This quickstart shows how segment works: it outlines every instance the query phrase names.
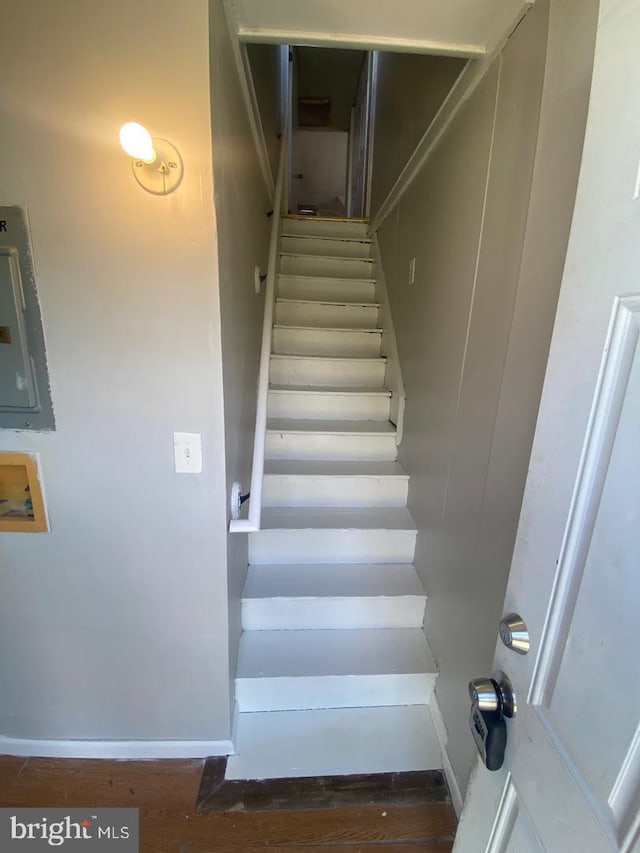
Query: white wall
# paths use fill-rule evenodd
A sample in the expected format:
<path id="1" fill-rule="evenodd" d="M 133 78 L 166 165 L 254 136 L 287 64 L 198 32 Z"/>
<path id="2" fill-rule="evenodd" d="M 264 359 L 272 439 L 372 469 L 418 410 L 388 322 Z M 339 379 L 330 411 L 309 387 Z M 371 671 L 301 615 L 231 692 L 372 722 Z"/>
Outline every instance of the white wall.
<path id="1" fill-rule="evenodd" d="M 468 679 L 489 674 L 514 540 L 567 242 L 585 124 L 595 24 L 594 4 L 552 2 L 551 26 L 560 27 L 547 54 L 549 2 L 538 0 L 403 198 L 378 231 L 407 397 L 400 460 L 410 474 L 409 507 L 419 528 L 415 564 L 429 595 L 425 628 L 440 671 L 436 692 L 449 733 L 448 753 L 463 790 L 476 752 L 468 727 Z M 406 284 L 410 258 L 416 257 L 416 284 Z M 376 138 L 374 165 L 386 155 Z"/>
<path id="2" fill-rule="evenodd" d="M 283 125 L 281 89 L 282 67 L 286 54 L 283 54 L 282 46 L 266 44 L 249 44 L 245 46 L 247 52 L 266 145 L 274 183 L 277 179 L 280 145 L 279 135 Z"/>
<path id="3" fill-rule="evenodd" d="M 367 61 L 365 51 L 296 47 L 298 98 L 330 98 L 329 127 L 350 132 L 351 109 L 356 99 L 358 84 L 363 64 Z"/>
<path id="4" fill-rule="evenodd" d="M 377 66 L 377 83 L 375 93 L 375 141 L 373 153 L 375 167 L 373 172 L 371 189 L 372 211 L 376 211 L 383 202 L 465 65 L 465 60 L 455 58 L 409 54 L 379 52 Z"/>
<path id="5" fill-rule="evenodd" d="M 227 495 L 234 480 L 240 481 L 245 491 L 250 487 L 255 427 L 256 396 L 264 307 L 264 291 L 256 295 L 254 285 L 254 268 L 257 264 L 266 273 L 271 220 L 266 215 L 272 204 L 265 187 L 238 75 L 221 0 L 210 0 L 211 127 L 219 264 L 226 448 Z M 241 599 L 248 563 L 246 534 L 228 535 L 229 653 L 230 698 L 233 702 L 237 651 L 241 630 Z M 273 101 L 278 104 L 278 91 L 276 87 Z"/>
<path id="6" fill-rule="evenodd" d="M 54 434 L 0 433 L 0 449 L 39 451 L 52 528 L 48 535 L 0 534 L 0 735 L 23 738 L 216 739 L 229 736 L 225 475 L 221 347 L 210 139 L 208 13 L 206 0 L 191 0 L 177 11 L 169 0 L 56 0 L 4 0 L 0 8 L 0 53 L 2 57 L 0 175 L 2 202 L 28 205 L 57 426 Z M 132 177 L 130 161 L 118 146 L 118 128 L 126 120 L 138 120 L 178 145 L 185 162 L 185 180 L 176 193 L 163 199 L 143 192 Z M 199 476 L 173 474 L 172 430 L 202 432 L 205 470 Z"/>

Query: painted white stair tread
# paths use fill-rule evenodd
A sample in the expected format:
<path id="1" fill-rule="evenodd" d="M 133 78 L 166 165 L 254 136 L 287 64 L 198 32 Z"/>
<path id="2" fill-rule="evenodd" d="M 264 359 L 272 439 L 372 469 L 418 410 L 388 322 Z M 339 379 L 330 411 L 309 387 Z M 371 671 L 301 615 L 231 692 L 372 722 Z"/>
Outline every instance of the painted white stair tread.
<path id="1" fill-rule="evenodd" d="M 380 355 L 383 334 L 382 330 L 354 327 L 329 328 L 325 327 L 304 327 L 284 325 L 274 325 L 272 351 L 279 354 L 312 355 L 318 356 L 327 355 L 349 357 L 365 357 L 374 358 Z"/>
<path id="2" fill-rule="evenodd" d="M 320 529 L 345 530 L 401 530 L 416 531 L 416 526 L 407 508 L 401 507 L 367 508 L 293 507 L 284 508 L 265 508 L 262 513 L 262 530 L 316 530 Z"/>
<path id="3" fill-rule="evenodd" d="M 334 303 L 309 300 L 289 299 L 291 300 L 278 299 L 275 306 L 275 324 L 281 326 L 294 326 L 299 328 L 328 329 L 338 328 L 361 329 L 376 329 L 378 322 L 379 306 L 374 303 L 369 304 L 340 302 Z"/>
<path id="4" fill-rule="evenodd" d="M 398 462 L 382 462 L 370 461 L 366 462 L 295 460 L 265 460 L 264 474 L 278 476 L 306 476 L 351 477 L 355 476 L 371 478 L 390 477 L 405 479 L 409 476 Z"/>
<path id="5" fill-rule="evenodd" d="M 373 356 L 369 357 L 363 356 L 342 356 L 303 354 L 289 354 L 271 353 L 271 360 L 299 360 L 315 362 L 322 362 L 335 363 L 336 367 L 340 362 L 373 364 L 386 363 L 387 359 L 386 356 Z"/>
<path id="6" fill-rule="evenodd" d="M 340 237 L 349 236 L 366 238 L 369 224 L 369 220 L 361 219 L 343 219 L 332 217 L 302 216 L 285 214 L 282 218 L 282 227 L 283 235 L 292 236 L 296 235 L 311 236 L 335 236 Z"/>
<path id="7" fill-rule="evenodd" d="M 271 384 L 268 389 L 273 393 L 304 394 L 314 395 L 321 394 L 329 394 L 337 396 L 351 395 L 378 396 L 391 397 L 391 390 L 384 388 L 372 388 L 360 386 L 356 387 L 340 386 L 303 386 Z"/>
<path id="8" fill-rule="evenodd" d="M 360 258 L 344 256 L 339 256 L 319 254 L 315 254 L 288 252 L 280 252 L 280 257 L 295 259 L 300 258 L 304 260 L 337 261 L 348 263 L 373 264 L 376 260 L 372 258 Z"/>
<path id="9" fill-rule="evenodd" d="M 349 355 L 337 357 L 329 354 L 321 355 L 280 354 L 272 353 L 270 361 L 270 378 L 272 383 L 285 386 L 289 385 L 315 387 L 350 387 L 356 384 L 363 388 L 378 388 L 383 386 L 386 360 L 378 354 L 370 356 L 357 356 Z"/>
<path id="10" fill-rule="evenodd" d="M 301 711 L 282 711 L 240 714 L 234 736 L 235 754 L 229 757 L 225 774 L 227 779 L 282 778 L 441 769 L 441 754 L 429 707 L 420 705 L 373 708 L 356 708 Z"/>
<path id="11" fill-rule="evenodd" d="M 301 240 L 324 241 L 328 243 L 334 243 L 338 241 L 350 243 L 356 243 L 371 246 L 372 240 L 364 236 L 360 237 L 344 235 L 336 236 L 305 234 L 290 234 L 283 231 L 280 237 L 285 237 L 294 240 Z"/>
<path id="12" fill-rule="evenodd" d="M 318 276 L 290 273 L 278 273 L 278 278 L 283 279 L 293 279 L 312 284 L 316 284 L 321 280 L 338 284 L 342 283 L 349 286 L 358 284 L 371 285 L 375 285 L 377 279 L 373 278 L 342 278 L 339 276 Z"/>
<path id="13" fill-rule="evenodd" d="M 383 434 L 384 435 L 395 434 L 396 430 L 395 426 L 388 421 L 361 421 L 290 419 L 268 419 L 267 424 L 267 432 L 286 433 L 290 432 L 316 434 L 314 433 L 323 433 L 357 435 Z"/>
<path id="14" fill-rule="evenodd" d="M 408 475 L 398 463 L 381 461 L 356 462 L 350 461 L 303 460 L 294 459 L 266 460 L 264 468 L 263 507 L 288 506 L 379 507 L 405 507 L 407 502 Z"/>
<path id="15" fill-rule="evenodd" d="M 338 301 L 342 304 L 361 304 L 371 305 L 376 303 L 375 292 L 375 279 L 340 278 L 315 276 L 279 274 L 278 279 L 278 297 L 283 298 L 329 301 Z"/>
<path id="16" fill-rule="evenodd" d="M 281 252 L 279 257 L 280 265 L 279 272 L 286 274 L 299 274 L 309 276 L 325 276 L 350 277 L 359 279 L 372 277 L 375 261 L 370 258 L 357 258 L 304 254 L 296 254 Z"/>
<path id="17" fill-rule="evenodd" d="M 236 676 L 241 680 L 273 678 L 407 674 L 436 674 L 436 667 L 422 628 L 390 628 L 392 629 L 281 630 L 246 631 L 241 635 Z"/>
<path id="18" fill-rule="evenodd" d="M 397 457 L 396 428 L 387 420 L 335 420 L 292 418 L 269 418 L 267 424 L 265 450 L 267 459 L 285 459 L 292 460 L 303 459 L 321 461 L 335 460 L 356 461 L 374 460 L 379 461 L 395 461 Z"/>
<path id="19" fill-rule="evenodd" d="M 425 597 L 427 596 L 412 564 L 287 564 L 250 566 L 243 594 L 243 599 L 272 598 L 305 598 L 380 597 L 414 596 Z"/>
<path id="20" fill-rule="evenodd" d="M 356 333 L 360 334 L 365 333 L 381 335 L 383 332 L 383 328 L 373 327 L 343 326 L 324 326 L 320 327 L 316 326 L 307 326 L 283 323 L 278 323 L 273 326 L 273 330 L 284 329 L 290 330 L 295 329 L 314 333 L 323 332 L 343 332 Z"/>
<path id="21" fill-rule="evenodd" d="M 344 307 L 350 307 L 348 308 L 358 307 L 370 309 L 373 308 L 379 308 L 380 304 L 376 302 L 365 302 L 317 300 L 288 298 L 279 298 L 275 302 L 286 304 L 290 304 L 310 306 L 321 305 L 321 306 Z"/>
<path id="22" fill-rule="evenodd" d="M 286 252 L 318 255 L 339 256 L 364 258 L 371 257 L 372 241 L 364 237 L 336 236 L 290 235 L 282 234 L 280 242 L 281 250 Z"/>
<path id="23" fill-rule="evenodd" d="M 318 564 L 323 571 L 317 572 L 317 566 L 307 564 L 250 566 L 242 602 L 242 626 L 245 631 L 286 630 L 338 630 L 422 628 L 426 605 L 426 595 L 411 564 L 354 565 L 354 572 L 348 564 Z M 395 704 L 387 701 L 382 704 Z"/>

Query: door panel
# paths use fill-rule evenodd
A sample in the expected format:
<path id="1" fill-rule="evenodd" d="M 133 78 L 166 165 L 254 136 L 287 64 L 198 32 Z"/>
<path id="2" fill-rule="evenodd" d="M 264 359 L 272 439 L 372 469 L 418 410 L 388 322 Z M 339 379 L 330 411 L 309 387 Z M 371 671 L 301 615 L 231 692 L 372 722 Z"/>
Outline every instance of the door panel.
<path id="1" fill-rule="evenodd" d="M 637 802 L 639 777 L 632 784 L 626 768 L 634 762 L 634 751 L 640 720 L 640 681 L 637 677 L 637 650 L 640 646 L 640 621 L 638 617 L 638 557 L 640 553 L 640 438 L 640 352 L 638 345 L 640 322 L 640 296 L 616 299 L 603 368 L 586 437 L 582 461 L 557 572 L 554 595 L 531 689 L 531 706 L 559 756 L 571 771 L 575 783 L 623 850 L 629 821 L 628 805 Z"/>
<path id="2" fill-rule="evenodd" d="M 511 778 L 509 778 L 503 794 L 503 799 L 500 810 L 500 818 L 493 831 L 489 846 L 490 853 L 543 853 L 544 847 L 524 807 Z"/>
<path id="3" fill-rule="evenodd" d="M 532 651 L 522 658 L 498 643 L 493 666 L 508 673 L 518 695 L 518 714 L 507 722 L 508 741 L 503 770 L 493 773 L 475 768 L 456 841 L 457 852 L 542 850 L 560 853 L 640 850 L 640 562 L 640 126 L 637 109 L 640 74 L 640 0 L 601 0 L 591 98 L 578 191 L 547 372 L 504 610 L 519 612 L 529 627 Z"/>

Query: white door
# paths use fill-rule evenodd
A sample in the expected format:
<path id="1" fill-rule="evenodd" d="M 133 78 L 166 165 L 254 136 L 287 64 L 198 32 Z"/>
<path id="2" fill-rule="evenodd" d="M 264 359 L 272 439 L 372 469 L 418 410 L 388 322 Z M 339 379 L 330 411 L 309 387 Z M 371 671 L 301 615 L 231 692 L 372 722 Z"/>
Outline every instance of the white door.
<path id="1" fill-rule="evenodd" d="M 331 215 L 342 216 L 346 215 L 346 189 L 348 142 L 348 133 L 341 130 L 318 128 L 314 129 L 295 129 L 293 139 L 293 166 L 297 195 L 297 204 L 315 207 L 319 213 L 325 210 Z"/>
<path id="2" fill-rule="evenodd" d="M 602 0 L 584 153 L 564 275 L 504 612 L 517 611 L 530 629 L 531 651 L 521 657 L 498 642 L 494 666 L 511 678 L 519 705 L 516 716 L 507 722 L 508 738 L 504 769 L 493 773 L 478 765 L 474 770 L 454 849 L 459 853 L 548 851 L 558 853 L 640 850 L 640 113 L 640 0 Z"/>

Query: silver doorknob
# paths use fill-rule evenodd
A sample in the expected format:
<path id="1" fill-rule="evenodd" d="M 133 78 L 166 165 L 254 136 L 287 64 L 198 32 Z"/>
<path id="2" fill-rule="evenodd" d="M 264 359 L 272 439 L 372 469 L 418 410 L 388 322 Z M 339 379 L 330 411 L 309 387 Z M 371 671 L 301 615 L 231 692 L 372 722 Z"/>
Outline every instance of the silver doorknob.
<path id="1" fill-rule="evenodd" d="M 516 696 L 511 682 L 503 672 L 499 671 L 494 673 L 492 678 L 479 678 L 473 679 L 468 683 L 469 694 L 472 704 L 476 705 L 479 710 L 492 712 L 498 711 L 506 717 L 514 717 L 517 711 L 517 705 Z"/>
<path id="2" fill-rule="evenodd" d="M 508 648 L 521 655 L 526 655 L 530 648 L 530 636 L 526 625 L 523 619 L 516 613 L 510 613 L 501 620 L 499 626 L 499 631 L 502 642 Z"/>
<path id="3" fill-rule="evenodd" d="M 481 711 L 494 711 L 498 710 L 500 703 L 499 689 L 497 683 L 489 678 L 478 678 L 470 680 L 468 687 L 470 699 Z"/>

